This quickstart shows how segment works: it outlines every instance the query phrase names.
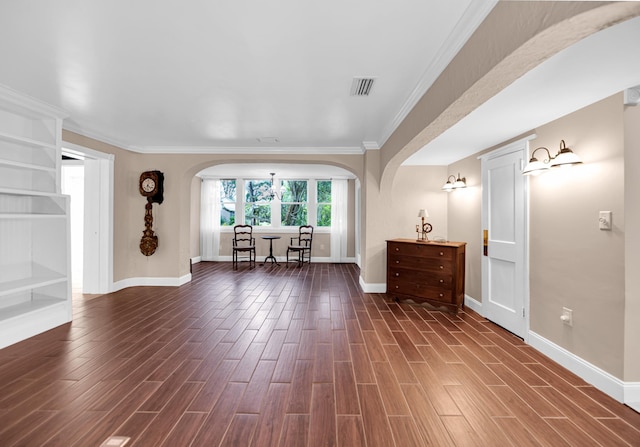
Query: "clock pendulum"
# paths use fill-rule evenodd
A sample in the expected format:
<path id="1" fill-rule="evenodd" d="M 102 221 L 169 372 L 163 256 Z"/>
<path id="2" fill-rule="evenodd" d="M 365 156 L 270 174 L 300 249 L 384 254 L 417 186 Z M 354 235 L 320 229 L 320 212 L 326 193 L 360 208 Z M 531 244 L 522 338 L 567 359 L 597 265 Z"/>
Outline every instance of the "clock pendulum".
<path id="1" fill-rule="evenodd" d="M 152 226 L 153 222 L 152 207 L 152 203 L 149 197 L 145 206 L 145 214 L 144 218 L 145 224 L 145 230 L 143 230 L 143 235 L 140 242 L 140 247 L 141 253 L 147 256 L 151 256 L 156 250 L 158 246 L 158 237 L 154 233 Z"/>
<path id="2" fill-rule="evenodd" d="M 154 202 L 161 204 L 163 200 L 163 187 L 164 175 L 159 171 L 146 171 L 141 174 L 139 184 L 139 193 L 147 198 L 147 202 L 145 206 L 145 214 L 144 218 L 145 224 L 145 228 L 139 245 L 141 253 L 148 257 L 154 254 L 158 246 L 158 238 L 154 233 L 152 228 L 153 222 L 152 205 Z"/>

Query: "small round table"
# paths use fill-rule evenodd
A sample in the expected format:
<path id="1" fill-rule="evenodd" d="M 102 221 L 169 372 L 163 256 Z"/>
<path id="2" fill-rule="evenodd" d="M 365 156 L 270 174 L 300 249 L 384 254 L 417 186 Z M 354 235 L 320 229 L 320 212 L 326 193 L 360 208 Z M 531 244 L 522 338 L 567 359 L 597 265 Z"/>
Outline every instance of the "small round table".
<path id="1" fill-rule="evenodd" d="M 279 239 L 282 237 L 278 236 L 261 236 L 261 238 L 265 240 L 269 240 L 270 244 L 269 251 L 269 255 L 265 258 L 264 262 L 260 264 L 261 266 L 267 263 L 268 260 L 271 259 L 272 264 L 274 263 L 279 266 L 281 266 L 280 265 L 273 254 L 273 244 L 272 244 L 274 239 Z"/>

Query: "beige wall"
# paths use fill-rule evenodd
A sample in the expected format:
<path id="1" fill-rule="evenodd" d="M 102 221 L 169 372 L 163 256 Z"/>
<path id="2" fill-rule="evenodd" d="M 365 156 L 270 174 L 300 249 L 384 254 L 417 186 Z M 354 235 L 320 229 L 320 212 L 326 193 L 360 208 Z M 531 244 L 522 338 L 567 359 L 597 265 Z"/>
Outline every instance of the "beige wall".
<path id="1" fill-rule="evenodd" d="M 530 147 L 546 146 L 555 154 L 562 138 L 582 159 L 584 164 L 573 168 L 555 169 L 548 173 L 530 179 L 530 329 L 535 332 L 617 377 L 622 377 L 623 369 L 624 323 L 624 236 L 625 232 L 624 209 L 624 156 L 622 95 L 618 94 L 536 129 L 537 138 L 530 143 Z M 613 231 L 598 230 L 598 214 L 600 210 L 613 211 Z M 563 306 L 573 310 L 574 327 L 565 326 L 560 319 Z"/>
<path id="2" fill-rule="evenodd" d="M 447 174 L 457 176 L 459 174 L 466 179 L 467 188 L 455 190 L 447 193 L 448 219 L 448 226 L 449 238 L 454 241 L 463 241 L 467 243 L 465 255 L 465 294 L 477 301 L 481 301 L 481 267 L 482 245 L 481 210 L 482 189 L 481 178 L 481 163 L 477 155 L 473 155 L 449 166 Z"/>
<path id="3" fill-rule="evenodd" d="M 625 234 L 625 281 L 624 356 L 625 360 L 624 373 L 624 381 L 640 382 L 640 239 L 640 168 L 640 106 L 630 106 L 624 108 L 624 132 L 625 164 L 624 169 L 625 197 L 624 201 L 625 217 L 624 225 L 627 230 Z"/>
<path id="4" fill-rule="evenodd" d="M 312 257 L 330 257 L 330 248 L 331 237 L 329 233 L 320 233 L 314 230 L 312 246 Z M 276 235 L 282 238 L 273 241 L 273 255 L 279 258 L 285 258 L 287 253 L 287 247 L 290 242 L 290 238 L 299 236 L 297 232 L 283 233 L 278 232 Z M 232 257 L 232 246 L 233 232 L 225 232 L 221 234 L 219 255 L 228 257 Z M 256 254 L 258 262 L 262 262 L 269 253 L 269 241 L 261 239 L 260 233 L 253 233 L 256 241 Z M 297 259 L 295 253 L 291 259 Z M 264 233 L 270 235 L 272 233 Z"/>
<path id="5" fill-rule="evenodd" d="M 392 203 L 389 212 L 390 238 L 406 238 L 417 239 L 416 225 L 422 221 L 417 216 L 420 209 L 427 209 L 430 216 L 424 220 L 431 224 L 433 229 L 427 236 L 431 239 L 438 237 L 447 239 L 447 193 L 440 189 L 445 182 L 447 177 L 446 167 L 438 166 L 404 166 L 399 169 L 392 188 Z"/>

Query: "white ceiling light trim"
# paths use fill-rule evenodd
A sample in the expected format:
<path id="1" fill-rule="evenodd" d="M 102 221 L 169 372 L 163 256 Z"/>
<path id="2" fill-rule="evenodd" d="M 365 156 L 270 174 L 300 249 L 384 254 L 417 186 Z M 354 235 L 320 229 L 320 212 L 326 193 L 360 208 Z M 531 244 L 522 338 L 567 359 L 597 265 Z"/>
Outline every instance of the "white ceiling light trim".
<path id="1" fill-rule="evenodd" d="M 441 47 L 430 65 L 420 78 L 419 82 L 394 118 L 384 130 L 379 139 L 380 146 L 384 145 L 388 139 L 399 126 L 417 103 L 440 75 L 498 2 L 497 0 L 472 1 L 469 6 Z"/>

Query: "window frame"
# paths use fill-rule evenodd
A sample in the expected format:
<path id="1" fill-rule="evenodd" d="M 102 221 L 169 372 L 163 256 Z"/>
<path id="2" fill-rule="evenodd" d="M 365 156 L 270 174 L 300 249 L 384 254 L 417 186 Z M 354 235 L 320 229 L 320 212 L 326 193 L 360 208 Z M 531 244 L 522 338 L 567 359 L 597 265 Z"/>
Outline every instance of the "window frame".
<path id="1" fill-rule="evenodd" d="M 274 176 L 274 183 L 279 191 L 282 184 L 282 180 L 293 181 L 307 181 L 307 224 L 314 225 L 314 232 L 321 233 L 331 233 L 331 226 L 323 227 L 316 226 L 317 218 L 317 181 L 332 181 L 332 179 L 326 177 L 316 178 L 282 177 Z M 285 226 L 281 225 L 281 206 L 282 202 L 277 196 L 269 202 L 271 206 L 271 225 L 258 225 L 254 226 L 254 233 L 280 233 L 284 234 L 297 232 L 298 226 Z M 255 177 L 238 177 L 234 178 L 226 177 L 220 177 L 219 180 L 236 180 L 236 210 L 235 219 L 236 223 L 245 222 L 245 182 L 249 180 L 258 181 L 270 181 L 271 177 Z M 233 232 L 233 226 L 220 226 L 221 233 Z"/>

